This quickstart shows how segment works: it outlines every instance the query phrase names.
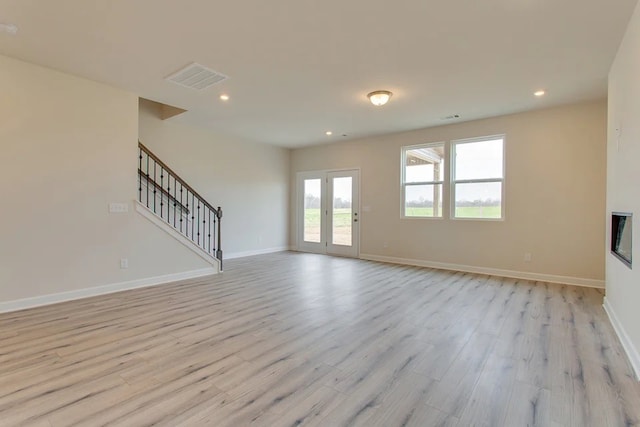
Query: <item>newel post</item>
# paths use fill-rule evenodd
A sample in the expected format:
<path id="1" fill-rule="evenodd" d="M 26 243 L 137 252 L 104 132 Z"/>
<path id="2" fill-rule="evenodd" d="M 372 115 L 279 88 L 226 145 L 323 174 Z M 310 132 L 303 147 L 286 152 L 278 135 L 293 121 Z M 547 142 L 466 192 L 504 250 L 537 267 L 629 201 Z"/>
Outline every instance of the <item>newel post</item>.
<path id="1" fill-rule="evenodd" d="M 220 264 L 220 269 L 222 272 L 223 258 L 223 252 L 221 248 L 221 221 L 223 214 L 221 207 L 218 207 L 217 210 L 217 214 L 216 214 L 218 219 L 217 226 L 218 227 L 217 232 L 217 245 L 216 258 L 219 260 Z"/>

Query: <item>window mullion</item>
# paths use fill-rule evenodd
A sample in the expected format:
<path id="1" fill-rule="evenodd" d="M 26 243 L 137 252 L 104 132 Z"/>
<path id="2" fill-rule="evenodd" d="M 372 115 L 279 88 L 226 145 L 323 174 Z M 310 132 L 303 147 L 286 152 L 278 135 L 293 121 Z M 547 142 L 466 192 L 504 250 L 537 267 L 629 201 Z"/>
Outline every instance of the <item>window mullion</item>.
<path id="1" fill-rule="evenodd" d="M 443 181 L 427 181 L 423 182 L 417 182 L 405 183 L 402 185 L 407 186 L 411 186 L 430 185 L 436 185 L 443 184 Z"/>
<path id="2" fill-rule="evenodd" d="M 452 181 L 453 184 L 457 184 L 476 183 L 484 183 L 501 182 L 505 179 L 503 178 L 488 178 L 484 179 L 474 179 L 460 180 L 456 180 Z"/>

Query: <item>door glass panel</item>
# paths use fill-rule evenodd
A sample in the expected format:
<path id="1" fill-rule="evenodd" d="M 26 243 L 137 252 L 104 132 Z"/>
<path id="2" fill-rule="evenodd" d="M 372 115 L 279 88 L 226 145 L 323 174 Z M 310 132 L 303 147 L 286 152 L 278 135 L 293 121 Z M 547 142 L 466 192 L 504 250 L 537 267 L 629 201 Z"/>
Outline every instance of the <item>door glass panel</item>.
<path id="1" fill-rule="evenodd" d="M 333 223 L 332 236 L 332 244 L 337 245 L 352 246 L 352 177 L 340 177 L 338 178 L 333 178 L 332 225 Z"/>
<path id="2" fill-rule="evenodd" d="M 304 242 L 321 243 L 321 179 L 304 179 Z"/>

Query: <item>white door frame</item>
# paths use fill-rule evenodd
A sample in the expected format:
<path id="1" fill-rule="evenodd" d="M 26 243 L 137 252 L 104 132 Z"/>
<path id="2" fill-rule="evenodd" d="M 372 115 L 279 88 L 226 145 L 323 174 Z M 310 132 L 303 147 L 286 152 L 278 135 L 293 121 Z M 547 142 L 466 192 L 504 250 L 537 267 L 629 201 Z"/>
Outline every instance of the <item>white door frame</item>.
<path id="1" fill-rule="evenodd" d="M 297 172 L 296 177 L 296 207 L 295 211 L 296 231 L 296 249 L 299 251 L 353 257 L 358 258 L 360 251 L 360 226 L 361 222 L 360 207 L 360 195 L 361 191 L 360 172 L 360 167 L 352 167 L 354 168 L 335 169 Z M 329 229 L 328 213 L 329 207 L 328 174 L 334 173 L 348 173 L 352 173 L 355 178 L 354 189 L 356 199 L 352 205 L 353 210 L 352 219 L 352 246 L 347 250 L 340 250 L 340 246 L 329 244 L 331 233 Z M 304 242 L 304 222 L 302 209 L 304 194 L 304 181 L 307 179 L 321 179 L 321 239 L 321 243 Z"/>
<path id="2" fill-rule="evenodd" d="M 358 204 L 359 206 L 359 171 L 355 170 L 343 170 L 327 172 L 326 176 L 328 185 L 326 190 L 327 210 L 325 211 L 327 216 L 325 237 L 326 241 L 326 251 L 328 254 L 348 257 L 358 258 L 359 254 L 359 226 L 360 222 Z M 333 209 L 334 189 L 334 178 L 352 178 L 352 205 L 350 222 L 351 228 L 351 245 L 342 245 L 333 243 L 333 227 L 334 213 Z"/>

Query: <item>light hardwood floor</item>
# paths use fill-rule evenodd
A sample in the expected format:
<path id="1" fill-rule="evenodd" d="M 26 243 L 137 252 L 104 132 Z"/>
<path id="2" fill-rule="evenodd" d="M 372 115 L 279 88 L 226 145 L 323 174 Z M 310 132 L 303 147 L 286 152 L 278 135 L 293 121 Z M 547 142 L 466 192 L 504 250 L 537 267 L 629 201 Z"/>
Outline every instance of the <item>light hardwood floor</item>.
<path id="1" fill-rule="evenodd" d="M 68 425 L 267 426 L 634 426 L 640 423 L 640 389 L 602 308 L 602 291 L 582 288 L 306 254 L 281 253 L 230 261 L 221 276 L 137 290 L 0 315 L 0 425 L 64 426 Z"/>

